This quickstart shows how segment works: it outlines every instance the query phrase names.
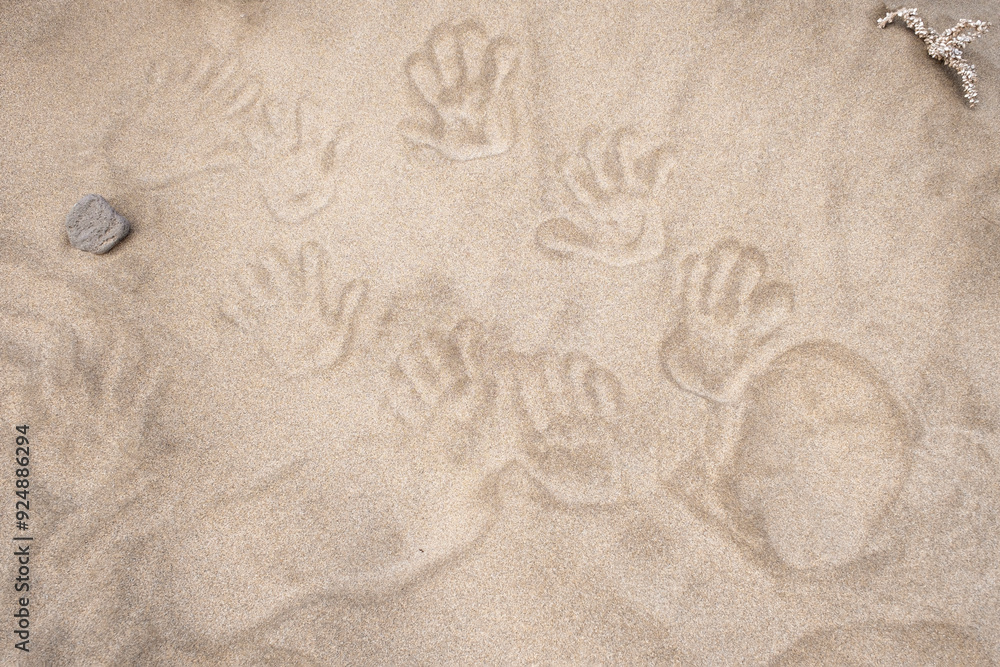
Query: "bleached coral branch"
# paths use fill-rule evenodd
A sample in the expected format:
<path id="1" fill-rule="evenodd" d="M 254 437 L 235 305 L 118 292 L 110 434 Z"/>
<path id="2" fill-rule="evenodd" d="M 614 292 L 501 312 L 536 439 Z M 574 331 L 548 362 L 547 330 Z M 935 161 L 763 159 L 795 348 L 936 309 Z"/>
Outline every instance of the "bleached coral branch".
<path id="1" fill-rule="evenodd" d="M 916 8 L 903 8 L 890 12 L 877 22 L 880 28 L 884 28 L 896 18 L 901 18 L 910 29 L 926 43 L 929 56 L 944 62 L 946 66 L 956 71 L 961 79 L 965 96 L 971 106 L 978 104 L 978 93 L 975 86 L 977 79 L 975 67 L 964 58 L 963 49 L 974 39 L 987 32 L 991 26 L 990 22 L 962 19 L 953 27 L 940 34 L 925 24 L 922 18 L 918 16 Z"/>

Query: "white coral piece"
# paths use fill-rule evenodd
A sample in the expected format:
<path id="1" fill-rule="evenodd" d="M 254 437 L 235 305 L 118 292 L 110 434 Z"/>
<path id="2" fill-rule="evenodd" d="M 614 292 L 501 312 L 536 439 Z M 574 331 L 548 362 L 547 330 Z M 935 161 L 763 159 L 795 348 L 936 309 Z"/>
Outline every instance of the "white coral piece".
<path id="1" fill-rule="evenodd" d="M 944 62 L 946 66 L 956 71 L 960 76 L 965 96 L 971 106 L 978 104 L 978 93 L 975 86 L 977 79 L 975 67 L 964 58 L 963 49 L 974 39 L 986 33 L 992 25 L 988 22 L 962 19 L 953 27 L 940 34 L 925 24 L 922 18 L 917 15 L 918 8 L 902 8 L 886 14 L 878 23 L 880 28 L 884 28 L 896 18 L 901 18 L 910 29 L 926 43 L 929 56 Z"/>

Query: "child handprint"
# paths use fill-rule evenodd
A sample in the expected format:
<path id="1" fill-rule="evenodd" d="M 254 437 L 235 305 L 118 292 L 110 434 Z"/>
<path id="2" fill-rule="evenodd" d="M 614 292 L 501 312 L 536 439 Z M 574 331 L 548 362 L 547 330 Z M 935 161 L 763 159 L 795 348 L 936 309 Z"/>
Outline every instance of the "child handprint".
<path id="1" fill-rule="evenodd" d="M 729 402 L 730 381 L 748 358 L 749 354 L 781 326 L 793 309 L 793 293 L 789 284 L 774 282 L 762 284 L 767 262 L 759 250 L 728 240 L 714 247 L 707 257 L 689 257 L 683 265 L 684 277 L 679 324 L 667 337 L 661 351 L 664 368 L 669 377 L 683 389 L 718 402 Z"/>
<path id="2" fill-rule="evenodd" d="M 441 25 L 434 31 L 424 50 L 411 57 L 407 67 L 409 78 L 429 108 L 431 120 L 408 121 L 402 128 L 404 135 L 417 144 L 431 147 L 448 159 L 462 161 L 491 157 L 507 152 L 514 144 L 516 119 L 510 84 L 511 75 L 517 64 L 517 52 L 513 43 L 503 38 L 490 41 L 483 30 L 475 24 L 466 23 L 457 26 Z"/>
<path id="3" fill-rule="evenodd" d="M 591 128 L 585 134 L 579 152 L 565 159 L 562 168 L 562 180 L 572 199 L 568 217 L 553 218 L 541 224 L 535 236 L 540 245 L 556 252 L 581 255 L 618 267 L 656 259 L 665 247 L 665 234 L 656 197 L 668 170 L 664 147 L 641 140 L 633 130 L 624 127 L 610 133 Z"/>
<path id="4" fill-rule="evenodd" d="M 205 49 L 194 63 L 156 64 L 148 76 L 149 88 L 132 113 L 127 114 L 106 137 L 102 147 L 111 169 L 129 181 L 146 188 L 165 187 L 202 173 L 235 167 L 247 151 L 242 132 L 260 98 L 260 85 L 244 72 L 238 60 L 225 58 L 213 49 Z"/>
<path id="5" fill-rule="evenodd" d="M 326 292 L 326 256 L 321 246 L 314 243 L 303 244 L 297 262 L 291 262 L 281 253 L 273 250 L 239 277 L 240 289 L 239 297 L 223 312 L 225 316 L 257 340 L 262 350 L 272 358 L 286 377 L 297 377 L 331 368 L 345 357 L 354 331 L 356 318 L 367 290 L 364 281 L 352 281 L 342 290 L 339 306 L 335 311 L 329 307 Z"/>
<path id="6" fill-rule="evenodd" d="M 293 224 L 301 223 L 326 208 L 333 200 L 336 193 L 335 169 L 347 143 L 347 129 L 343 126 L 329 125 L 317 104 L 307 99 L 300 99 L 292 103 L 272 100 L 263 105 L 262 111 L 249 131 L 253 159 L 250 169 L 258 183 L 270 212 L 278 222 Z"/>
<path id="7" fill-rule="evenodd" d="M 398 356 L 391 371 L 394 390 L 391 399 L 393 410 L 402 421 L 412 428 L 419 429 L 458 426 L 470 423 L 483 405 L 486 395 L 479 353 L 483 334 L 479 324 L 471 320 L 464 320 L 448 333 L 433 331 L 423 333 L 410 342 Z"/>
<path id="8" fill-rule="evenodd" d="M 517 363 L 519 402 L 527 417 L 526 449 L 523 462 L 533 477 L 558 499 L 568 503 L 599 504 L 614 502 L 622 492 L 620 454 L 626 440 L 618 427 L 622 411 L 621 392 L 617 378 L 582 354 L 544 354 L 520 359 Z"/>

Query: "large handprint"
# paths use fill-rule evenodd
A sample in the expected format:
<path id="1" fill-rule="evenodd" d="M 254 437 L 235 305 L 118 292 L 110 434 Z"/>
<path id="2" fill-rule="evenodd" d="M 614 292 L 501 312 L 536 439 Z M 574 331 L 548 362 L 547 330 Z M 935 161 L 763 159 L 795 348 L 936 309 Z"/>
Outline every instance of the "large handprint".
<path id="1" fill-rule="evenodd" d="M 565 159 L 562 166 L 562 181 L 572 200 L 568 216 L 547 220 L 536 231 L 536 240 L 542 246 L 557 253 L 575 254 L 615 266 L 625 266 L 655 259 L 662 253 L 666 240 L 661 211 L 656 200 L 669 168 L 664 147 L 643 140 L 631 129 L 621 128 L 611 133 L 590 127 L 585 134 L 579 151 Z"/>
<path id="2" fill-rule="evenodd" d="M 515 110 L 509 82 L 517 63 L 517 50 L 511 41 L 502 38 L 491 41 L 480 27 L 472 23 L 465 23 L 457 26 L 441 25 L 435 30 L 424 49 L 411 57 L 407 67 L 408 76 L 430 110 L 431 119 L 408 121 L 402 128 L 404 135 L 416 144 L 429 146 L 450 160 L 463 161 L 495 156 L 507 152 L 514 143 L 516 130 Z"/>
<path id="3" fill-rule="evenodd" d="M 688 257 L 683 266 L 684 276 L 680 320 L 677 326 L 665 339 L 661 352 L 662 361 L 666 374 L 683 389 L 718 402 L 728 402 L 733 398 L 728 395 L 733 378 L 752 352 L 781 326 L 793 309 L 793 294 L 790 286 L 780 282 L 762 283 L 766 268 L 766 260 L 759 250 L 728 240 L 714 247 L 708 256 Z"/>
<path id="4" fill-rule="evenodd" d="M 213 49 L 205 49 L 193 63 L 156 64 L 148 74 L 148 88 L 131 113 L 125 115 L 105 138 L 102 147 L 111 169 L 127 180 L 147 189 L 165 187 L 205 172 L 224 170 L 237 166 L 245 154 L 244 128 L 260 98 L 260 85 L 244 72 L 238 60 L 224 57 Z"/>
<path id="5" fill-rule="evenodd" d="M 110 480 L 117 474 L 129 474 L 145 452 L 143 434 L 155 409 L 161 374 L 141 333 L 133 324 L 81 299 L 81 295 L 59 281 L 25 276 L 3 298 L 4 319 L 0 324 L 0 409 L 11 415 L 36 415 L 39 429 L 46 434 L 47 445 L 33 461 L 39 466 L 51 498 L 47 503 L 56 514 L 69 508 L 77 508 L 95 493 L 108 492 Z M 127 486 L 123 484 L 115 491 L 124 493 Z"/>
<path id="6" fill-rule="evenodd" d="M 526 446 L 523 463 L 536 480 L 559 500 L 573 504 L 605 504 L 617 501 L 623 490 L 620 456 L 625 440 L 619 425 L 622 409 L 621 391 L 616 377 L 582 354 L 543 354 L 521 358 L 516 365 L 519 402 L 526 416 Z"/>
<path id="7" fill-rule="evenodd" d="M 239 275 L 239 295 L 224 307 L 223 315 L 256 340 L 262 351 L 273 359 L 280 372 L 288 377 L 297 377 L 322 371 L 334 366 L 346 356 L 355 327 L 356 318 L 367 290 L 364 281 L 352 281 L 343 289 L 337 310 L 331 309 L 327 300 L 326 279 L 326 253 L 317 243 L 306 243 L 302 247 L 296 262 L 289 261 L 281 252 L 271 251 L 259 262 Z"/>
<path id="8" fill-rule="evenodd" d="M 344 125 L 329 124 L 327 116 L 315 102 L 300 98 L 292 103 L 272 99 L 265 104 L 248 130 L 252 159 L 249 168 L 261 190 L 268 209 L 278 222 L 294 224 L 301 223 L 325 209 L 334 199 L 336 192 L 336 168 L 348 141 L 348 130 Z"/>

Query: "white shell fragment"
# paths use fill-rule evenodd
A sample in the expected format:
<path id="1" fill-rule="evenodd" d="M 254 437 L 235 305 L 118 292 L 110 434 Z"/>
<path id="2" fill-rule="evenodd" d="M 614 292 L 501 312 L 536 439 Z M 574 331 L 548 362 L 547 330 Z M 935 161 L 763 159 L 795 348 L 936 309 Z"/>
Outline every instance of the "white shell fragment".
<path id="1" fill-rule="evenodd" d="M 109 251 L 130 233 L 130 223 L 113 209 L 109 202 L 99 195 L 91 194 L 80 199 L 67 216 L 66 221 L 67 231 L 71 245 L 75 248 L 96 254 L 103 254 Z"/>

